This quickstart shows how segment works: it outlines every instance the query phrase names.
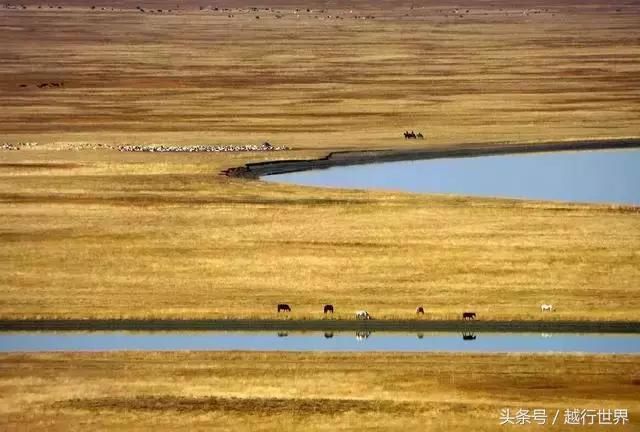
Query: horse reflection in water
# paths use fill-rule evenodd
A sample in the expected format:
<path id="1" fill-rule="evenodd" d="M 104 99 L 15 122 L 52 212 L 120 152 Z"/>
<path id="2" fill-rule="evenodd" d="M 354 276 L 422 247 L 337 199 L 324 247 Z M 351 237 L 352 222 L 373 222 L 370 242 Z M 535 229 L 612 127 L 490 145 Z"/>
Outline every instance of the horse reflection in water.
<path id="1" fill-rule="evenodd" d="M 324 338 L 327 339 L 333 338 L 334 335 L 333 332 L 325 332 L 324 334 Z"/>
<path id="2" fill-rule="evenodd" d="M 359 343 L 360 342 L 364 341 L 370 337 L 371 333 L 370 331 L 357 331 L 356 334 L 356 339 Z"/>
<path id="3" fill-rule="evenodd" d="M 463 339 L 465 341 L 467 341 L 476 340 L 477 336 L 474 333 L 465 331 L 465 332 L 462 333 Z"/>

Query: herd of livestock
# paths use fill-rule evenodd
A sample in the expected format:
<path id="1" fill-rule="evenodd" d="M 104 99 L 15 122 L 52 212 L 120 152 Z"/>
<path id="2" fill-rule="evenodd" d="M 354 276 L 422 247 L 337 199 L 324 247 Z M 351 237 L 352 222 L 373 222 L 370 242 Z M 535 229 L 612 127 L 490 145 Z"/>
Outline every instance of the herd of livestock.
<path id="1" fill-rule="evenodd" d="M 8 151 L 19 150 L 25 147 L 32 147 L 38 144 L 34 142 L 19 142 L 15 144 L 6 142 L 1 144 L 0 145 L 0 150 L 10 150 Z"/>
<path id="2" fill-rule="evenodd" d="M 170 152 L 187 152 L 191 153 L 196 152 L 250 152 L 281 151 L 290 150 L 290 148 L 285 146 L 275 146 L 267 142 L 260 145 L 221 145 L 211 146 L 207 145 L 185 146 L 166 146 L 164 145 L 152 146 L 130 145 L 117 147 L 120 152 L 157 152 L 161 153 Z"/>
<path id="3" fill-rule="evenodd" d="M 355 318 L 362 320 L 370 320 L 374 318 L 365 310 L 360 310 L 355 312 Z M 291 308 L 289 304 L 283 303 L 277 304 L 277 313 L 291 312 Z M 476 312 L 466 311 L 462 315 L 462 320 L 475 320 L 477 316 Z M 329 313 L 333 314 L 335 310 L 333 304 L 325 304 L 323 308 L 323 312 L 325 315 Z M 553 305 L 549 304 L 542 304 L 540 307 L 542 312 L 552 312 L 554 309 Z M 415 311 L 417 315 L 425 315 L 425 310 L 423 306 L 418 306 Z"/>
<path id="4" fill-rule="evenodd" d="M 267 141 L 260 145 L 217 145 L 213 146 L 209 145 L 177 146 L 155 145 L 124 145 L 116 147 L 111 145 L 101 144 L 75 143 L 61 148 L 66 149 L 78 150 L 85 149 L 116 149 L 122 152 L 149 152 L 166 153 L 170 152 L 177 153 L 195 153 L 199 152 L 203 153 L 218 152 L 268 152 L 292 150 L 288 147 L 284 146 L 274 146 Z M 14 151 L 36 146 L 39 143 L 33 142 L 26 142 L 10 143 L 6 142 L 0 144 L 0 150 Z"/>
<path id="5" fill-rule="evenodd" d="M 64 87 L 64 82 L 40 82 L 42 83 L 34 84 L 34 86 L 41 89 L 46 88 L 57 88 Z M 19 86 L 21 88 L 25 88 L 29 87 L 29 84 L 20 83 Z"/>

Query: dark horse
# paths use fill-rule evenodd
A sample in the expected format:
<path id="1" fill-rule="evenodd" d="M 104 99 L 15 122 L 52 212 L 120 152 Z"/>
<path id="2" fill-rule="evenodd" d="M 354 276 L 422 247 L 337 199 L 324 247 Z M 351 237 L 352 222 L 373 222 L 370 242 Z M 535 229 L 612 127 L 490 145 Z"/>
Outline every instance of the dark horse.
<path id="1" fill-rule="evenodd" d="M 278 313 L 283 312 L 291 312 L 291 307 L 287 304 L 278 304 L 277 307 L 277 311 Z"/>
<path id="2" fill-rule="evenodd" d="M 462 316 L 462 319 L 465 320 L 471 320 L 476 319 L 476 313 L 474 312 L 464 312 Z"/>
<path id="3" fill-rule="evenodd" d="M 411 132 L 405 131 L 404 134 L 404 138 L 407 139 L 415 139 L 417 138 L 415 133 L 412 130 Z"/>
<path id="4" fill-rule="evenodd" d="M 425 312 L 423 307 L 422 306 L 418 306 L 416 309 L 416 314 L 420 314 L 424 315 Z"/>
<path id="5" fill-rule="evenodd" d="M 334 313 L 334 309 L 333 305 L 329 304 L 325 305 L 324 306 L 324 314 L 330 313 L 329 312 L 333 314 Z"/>

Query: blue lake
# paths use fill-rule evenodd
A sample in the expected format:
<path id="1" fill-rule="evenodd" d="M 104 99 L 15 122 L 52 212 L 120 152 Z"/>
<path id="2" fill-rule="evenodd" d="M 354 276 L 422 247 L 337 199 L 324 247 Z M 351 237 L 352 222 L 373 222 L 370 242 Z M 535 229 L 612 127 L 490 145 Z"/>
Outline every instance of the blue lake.
<path id="1" fill-rule="evenodd" d="M 556 334 L 522 333 L 490 333 L 466 334 L 449 332 L 412 333 L 390 332 L 335 332 L 331 333 L 313 332 L 228 332 L 211 331 L 200 332 L 6 332 L 0 333 L 0 352 L 100 351 L 120 351 L 125 350 L 148 351 L 297 351 L 356 352 L 432 352 L 573 353 L 640 354 L 640 334 L 583 334 L 561 333 Z"/>
<path id="2" fill-rule="evenodd" d="M 640 149 L 608 150 L 537 153 L 424 160 L 348 166 L 267 176 L 267 181 L 336 188 L 395 190 L 410 192 L 560 201 L 570 202 L 623 204 L 640 205 Z"/>

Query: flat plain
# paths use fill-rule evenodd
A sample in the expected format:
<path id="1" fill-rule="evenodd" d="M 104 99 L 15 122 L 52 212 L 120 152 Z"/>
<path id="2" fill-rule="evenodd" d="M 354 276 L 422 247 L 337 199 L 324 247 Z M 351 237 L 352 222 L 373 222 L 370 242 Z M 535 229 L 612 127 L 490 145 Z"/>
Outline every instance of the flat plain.
<path id="1" fill-rule="evenodd" d="M 318 318 L 323 302 L 336 305 L 336 317 L 351 317 L 354 310 L 366 309 L 378 318 L 412 318 L 416 305 L 425 305 L 428 319 L 456 318 L 462 310 L 475 310 L 482 319 L 540 319 L 539 304 L 552 302 L 558 310 L 545 319 L 634 320 L 640 315 L 640 220 L 634 208 L 304 188 L 222 177 L 218 171 L 256 160 L 320 157 L 331 150 L 446 146 L 462 144 L 637 136 L 640 129 L 640 45 L 636 36 L 638 5 L 611 6 L 604 3 L 498 4 L 454 9 L 442 4 L 354 4 L 348 9 L 318 11 L 319 5 L 275 5 L 257 12 L 237 3 L 200 8 L 187 3 L 179 10 L 150 13 L 137 11 L 134 4 L 118 3 L 113 11 L 74 2 L 55 8 L 25 2 L 26 9 L 0 9 L 0 59 L 0 141 L 38 143 L 19 151 L 0 151 L 0 318 L 274 318 L 276 302 L 291 303 L 294 318 Z M 294 148 L 286 152 L 206 154 L 120 153 L 109 147 L 127 144 L 257 144 L 266 141 Z M 426 133 L 425 141 L 405 141 L 401 133 L 409 128 Z"/>
<path id="2" fill-rule="evenodd" d="M 177 430 L 301 430 L 308 431 L 353 430 L 408 430 L 488 431 L 503 430 L 636 430 L 640 407 L 637 395 L 640 382 L 640 367 L 636 356 L 415 354 L 243 353 L 81 353 L 13 354 L 0 357 L 0 422 L 4 430 Z M 608 410 L 627 409 L 629 424 L 602 426 L 577 425 L 564 425 L 565 411 L 575 409 Z M 501 410 L 507 408 L 513 417 L 518 409 L 546 409 L 546 425 L 500 425 Z M 559 410 L 555 425 L 553 419 Z"/>
<path id="3" fill-rule="evenodd" d="M 453 319 L 464 310 L 475 310 L 481 320 L 637 320 L 640 315 L 640 220 L 637 208 L 297 187 L 219 176 L 222 169 L 270 159 L 315 158 L 336 150 L 427 147 L 629 137 L 640 136 L 640 5 L 630 2 L 613 5 L 603 1 L 507 1 L 450 3 L 429 1 L 280 2 L 147 2 L 117 1 L 104 5 L 72 0 L 47 4 L 26 0 L 19 5 L 0 5 L 0 143 L 18 145 L 22 150 L 0 152 L 0 319 L 68 318 L 276 318 L 275 303 L 286 302 L 294 307 L 289 319 L 320 318 L 324 302 L 336 305 L 336 318 L 352 318 L 356 309 L 366 309 L 377 318 L 413 319 L 416 305 L 425 305 L 427 319 Z M 266 353 L 6 353 L 0 356 L 0 430 L 32 430 L 199 430 L 497 430 L 501 408 L 628 409 L 632 423 L 624 430 L 637 430 L 639 370 L 637 356 Z M 260 153 L 123 153 L 113 149 L 120 145 L 240 145 L 266 142 L 291 147 L 291 151 Z M 403 130 L 422 131 L 425 141 L 401 139 Z M 552 302 L 558 311 L 541 316 L 539 304 Z"/>

